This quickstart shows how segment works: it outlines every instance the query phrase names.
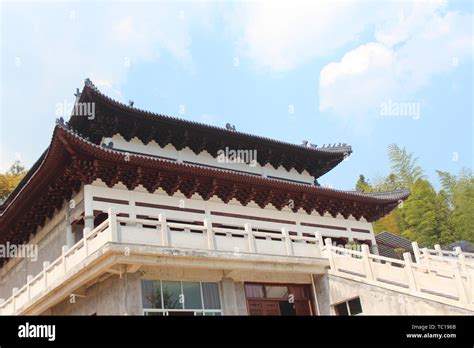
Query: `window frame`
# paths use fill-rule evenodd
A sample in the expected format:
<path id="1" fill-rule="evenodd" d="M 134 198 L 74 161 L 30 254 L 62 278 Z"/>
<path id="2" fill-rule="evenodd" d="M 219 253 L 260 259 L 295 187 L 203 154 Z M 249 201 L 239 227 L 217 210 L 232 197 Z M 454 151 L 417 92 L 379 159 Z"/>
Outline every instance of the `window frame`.
<path id="1" fill-rule="evenodd" d="M 147 313 L 161 313 L 165 316 L 169 316 L 171 312 L 193 312 L 193 316 L 217 316 L 215 315 L 223 316 L 222 300 L 222 296 L 221 287 L 219 282 L 205 281 L 193 281 L 171 280 L 142 279 L 141 281 L 159 282 L 160 293 L 161 301 L 161 308 L 145 308 L 143 305 L 143 292 L 142 295 L 142 305 L 143 315 L 147 316 Z M 164 307 L 163 285 L 163 281 L 170 282 L 180 282 L 180 294 L 184 295 L 183 288 L 183 283 L 199 283 L 200 294 L 202 309 L 190 309 L 185 307 L 186 303 L 186 298 L 184 298 L 184 302 L 182 304 L 183 308 L 179 308 L 173 309 Z M 205 307 L 203 289 L 202 283 L 210 283 L 217 284 L 217 288 L 219 299 L 219 303 L 220 309 L 206 309 Z"/>
<path id="2" fill-rule="evenodd" d="M 346 315 L 339 315 L 337 312 L 336 306 L 338 306 L 344 303 L 346 306 L 347 311 L 348 315 L 347 316 L 352 316 L 363 315 L 364 312 L 363 311 L 362 304 L 359 296 L 356 296 L 337 303 L 332 304 L 332 307 L 336 316 L 344 316 Z M 361 312 L 356 314 L 352 314 L 350 309 L 349 302 L 357 299 L 358 299 L 360 304 Z"/>

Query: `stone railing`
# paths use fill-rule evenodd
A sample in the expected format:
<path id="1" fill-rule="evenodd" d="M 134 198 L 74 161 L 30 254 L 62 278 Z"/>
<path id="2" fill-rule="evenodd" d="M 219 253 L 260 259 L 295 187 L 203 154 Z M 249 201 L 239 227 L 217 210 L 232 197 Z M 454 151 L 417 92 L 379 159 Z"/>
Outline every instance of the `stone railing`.
<path id="1" fill-rule="evenodd" d="M 108 219 L 92 230 L 85 228 L 83 238 L 77 243 L 71 247 L 63 246 L 61 256 L 51 263 L 47 262 L 43 263 L 43 270 L 35 276 L 28 276 L 26 284 L 20 289 L 14 287 L 11 297 L 6 300 L 0 299 L 0 314 L 17 314 L 51 290 L 67 280 L 74 268 L 102 247 L 109 242 L 179 248 L 186 248 L 196 250 L 211 250 L 229 252 L 236 254 L 242 253 L 321 258 L 320 249 L 323 240 L 318 233 L 300 235 L 288 229 L 292 227 L 283 226 L 278 230 L 270 230 L 267 225 L 259 231 L 258 224 L 246 223 L 242 224 L 227 222 L 225 227 L 214 227 L 210 218 L 202 221 L 182 222 L 169 219 L 162 213 L 155 219 L 142 219 L 117 216 L 112 209 L 108 209 Z M 215 218 L 220 222 L 224 220 Z"/>
<path id="2" fill-rule="evenodd" d="M 463 252 L 460 247 L 456 247 L 453 251 L 442 250 L 440 245 L 435 245 L 433 249 L 424 248 L 420 249 L 417 242 L 413 242 L 412 245 L 414 255 L 417 263 L 423 265 L 446 269 L 459 269 L 460 271 L 474 274 L 474 254 L 472 253 Z"/>
<path id="3" fill-rule="evenodd" d="M 456 266 L 441 267 L 425 261 L 414 263 L 410 253 L 403 253 L 403 260 L 399 260 L 382 256 L 371 254 L 367 245 L 362 245 L 362 250 L 358 251 L 332 246 L 331 239 L 327 238 L 321 254 L 329 259 L 330 269 L 331 274 L 386 288 L 467 309 L 474 310 L 474 274 L 462 268 L 461 264 L 455 258 L 452 264 L 457 262 Z"/>

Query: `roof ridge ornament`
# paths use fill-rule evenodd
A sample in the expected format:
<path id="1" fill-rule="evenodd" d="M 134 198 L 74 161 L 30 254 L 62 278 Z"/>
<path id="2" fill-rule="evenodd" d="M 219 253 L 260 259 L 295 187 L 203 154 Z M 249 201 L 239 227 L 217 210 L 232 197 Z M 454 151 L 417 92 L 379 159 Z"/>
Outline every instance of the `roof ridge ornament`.
<path id="1" fill-rule="evenodd" d="M 58 117 L 60 118 L 56 118 L 56 125 L 60 125 L 62 126 L 66 125 L 64 123 L 64 118 L 62 117 Z"/>
<path id="2" fill-rule="evenodd" d="M 86 78 L 84 82 L 84 85 L 87 87 L 91 88 L 100 93 L 99 89 L 97 88 L 91 80 L 90 78 Z"/>
<path id="3" fill-rule="evenodd" d="M 78 101 L 81 95 L 81 93 L 79 89 L 80 88 L 76 88 L 76 93 L 74 93 L 75 98 L 76 96 L 76 101 Z"/>
<path id="4" fill-rule="evenodd" d="M 232 131 L 236 131 L 236 129 L 235 125 L 231 125 L 230 123 L 226 123 L 225 127 L 227 128 L 225 129 Z"/>

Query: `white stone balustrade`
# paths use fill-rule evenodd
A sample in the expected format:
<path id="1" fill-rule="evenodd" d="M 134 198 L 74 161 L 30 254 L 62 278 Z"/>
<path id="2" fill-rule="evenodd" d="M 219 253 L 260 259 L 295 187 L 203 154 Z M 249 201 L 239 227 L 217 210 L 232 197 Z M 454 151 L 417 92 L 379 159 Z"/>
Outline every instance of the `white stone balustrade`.
<path id="1" fill-rule="evenodd" d="M 224 227 L 213 227 L 213 219 L 207 218 L 200 224 L 195 221 L 187 223 L 169 219 L 163 214 L 159 214 L 155 220 L 123 217 L 118 216 L 109 208 L 107 219 L 94 229 L 84 228 L 84 237 L 77 243 L 70 248 L 63 247 L 61 256 L 51 263 L 45 262 L 42 271 L 35 276 L 28 276 L 26 284 L 20 289 L 13 289 L 11 297 L 6 300 L 0 299 L 0 314 L 7 315 L 18 313 L 36 299 L 63 282 L 67 281 L 70 271 L 102 247 L 108 243 L 117 243 L 192 249 L 197 250 L 212 250 L 230 252 L 234 255 L 242 253 L 321 258 L 319 242 L 323 240 L 317 232 L 312 236 L 290 233 L 287 226 L 273 231 L 267 229 L 259 231 L 258 223 L 247 223 L 240 225 Z"/>
<path id="2" fill-rule="evenodd" d="M 420 249 L 417 242 L 412 242 L 412 248 L 417 264 L 431 266 L 440 269 L 456 270 L 457 269 L 461 271 L 461 272 L 474 274 L 474 254 L 470 253 L 464 252 L 458 247 L 453 251 L 442 250 L 440 245 L 435 245 L 433 249 L 426 248 Z"/>
<path id="3" fill-rule="evenodd" d="M 443 256 L 434 256 L 425 252 L 423 257 L 417 248 L 414 249 L 417 262 L 412 262 L 411 253 L 403 253 L 404 260 L 399 260 L 368 253 L 367 246 L 360 251 L 342 248 L 331 245 L 331 240 L 327 238 L 321 250 L 323 256 L 329 259 L 331 274 L 400 292 L 440 302 L 474 311 L 474 275 L 466 262 L 462 263 L 465 258 L 457 256 L 444 263 L 439 260 Z"/>

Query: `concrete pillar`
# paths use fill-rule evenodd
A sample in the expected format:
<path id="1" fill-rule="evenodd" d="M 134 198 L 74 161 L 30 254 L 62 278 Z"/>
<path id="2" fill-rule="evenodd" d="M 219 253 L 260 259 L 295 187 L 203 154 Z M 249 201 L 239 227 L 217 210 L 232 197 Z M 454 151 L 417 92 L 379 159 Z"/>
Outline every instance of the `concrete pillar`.
<path id="1" fill-rule="evenodd" d="M 84 188 L 84 227 L 86 228 L 90 228 L 92 231 L 94 228 L 94 222 L 93 203 L 93 199 L 92 186 L 90 185 L 85 185 Z"/>
<path id="2" fill-rule="evenodd" d="M 235 282 L 235 290 L 236 294 L 237 306 L 238 315 L 248 315 L 247 301 L 246 299 L 244 282 Z"/>
<path id="3" fill-rule="evenodd" d="M 89 215 L 84 217 L 84 227 L 89 229 L 92 230 L 94 229 L 94 218 L 93 214 L 92 216 Z"/>
<path id="4" fill-rule="evenodd" d="M 75 239 L 73 231 L 72 233 L 71 218 L 71 210 L 68 204 L 66 207 L 66 245 L 69 247 L 73 246 L 75 243 Z"/>
<path id="5" fill-rule="evenodd" d="M 72 231 L 72 226 L 68 223 L 66 227 L 66 246 L 69 247 L 73 246 L 75 243 L 75 239 L 74 234 Z"/>
<path id="6" fill-rule="evenodd" d="M 237 301 L 235 291 L 234 283 L 232 279 L 228 278 L 222 278 L 222 295 L 223 315 L 237 315 Z"/>
<path id="7" fill-rule="evenodd" d="M 124 313 L 119 313 L 122 315 L 143 315 L 142 302 L 141 281 L 138 273 L 127 273 L 122 276 L 121 282 L 123 287 L 122 291 L 124 304 Z"/>

